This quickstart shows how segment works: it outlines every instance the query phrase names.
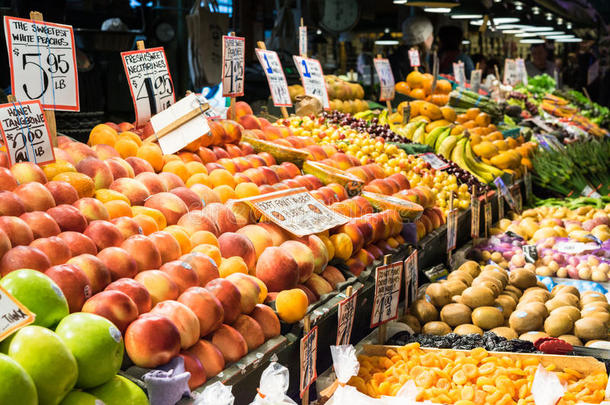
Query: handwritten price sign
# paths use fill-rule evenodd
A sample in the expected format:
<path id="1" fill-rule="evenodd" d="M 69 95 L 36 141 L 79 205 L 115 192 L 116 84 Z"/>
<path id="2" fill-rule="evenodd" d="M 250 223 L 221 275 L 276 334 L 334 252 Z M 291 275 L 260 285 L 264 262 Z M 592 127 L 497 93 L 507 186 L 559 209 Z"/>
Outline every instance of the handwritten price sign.
<path id="1" fill-rule="evenodd" d="M 408 51 L 408 54 L 410 62 L 411 67 L 418 67 L 421 65 L 419 51 L 415 48 L 413 48 Z"/>
<path id="2" fill-rule="evenodd" d="M 431 168 L 438 170 L 442 170 L 450 166 L 449 165 L 449 164 L 440 159 L 436 154 L 432 153 L 425 153 L 419 155 L 423 160 L 429 164 L 430 164 Z"/>
<path id="3" fill-rule="evenodd" d="M 342 301 L 338 305 L 338 321 L 336 345 L 346 345 L 350 344 L 351 333 L 352 331 L 357 300 L 357 292 L 354 292 L 353 294 Z"/>
<path id="4" fill-rule="evenodd" d="M 487 202 L 487 200 L 484 207 L 485 228 L 485 236 L 487 237 L 488 233 L 492 226 L 492 205 L 491 201 Z"/>
<path id="5" fill-rule="evenodd" d="M 448 252 L 456 248 L 457 242 L 457 228 L 458 210 L 454 209 L 448 212 L 447 219 L 447 250 Z"/>
<path id="6" fill-rule="evenodd" d="M 370 327 L 372 328 L 397 318 L 398 314 L 398 309 L 400 290 L 402 281 L 403 267 L 403 261 L 377 267 L 375 275 L 375 291 L 373 309 L 371 316 Z"/>
<path id="7" fill-rule="evenodd" d="M 280 60 L 276 52 L 257 48 L 256 53 L 260 63 L 265 71 L 274 105 L 280 107 L 290 107 L 292 104 L 288 90 L 287 82 L 283 70 Z"/>
<path id="8" fill-rule="evenodd" d="M 318 60 L 314 59 L 297 56 L 293 56 L 295 63 L 300 74 L 304 89 L 306 94 L 319 99 L 325 110 L 330 108 L 328 96 L 322 68 Z"/>
<path id="9" fill-rule="evenodd" d="M 461 62 L 455 63 L 453 63 L 453 70 L 455 79 L 459 86 L 464 87 L 466 83 L 466 80 L 464 63 L 460 61 Z"/>
<path id="10" fill-rule="evenodd" d="M 300 395 L 302 399 L 304 393 L 317 378 L 317 371 L 316 367 L 317 359 L 317 347 L 318 327 L 316 326 L 300 340 L 300 357 L 301 361 L 300 366 Z"/>
<path id="11" fill-rule="evenodd" d="M 222 75 L 223 97 L 236 97 L 244 95 L 244 72 L 245 38 L 241 37 L 223 36 L 223 62 Z"/>
<path id="12" fill-rule="evenodd" d="M 380 101 L 393 100 L 395 96 L 395 82 L 391 67 L 388 59 L 382 58 L 375 58 L 374 63 L 375 69 L 379 78 L 381 90 Z"/>
<path id="13" fill-rule="evenodd" d="M 471 237 L 476 240 L 479 236 L 480 230 L 480 200 L 474 193 L 471 197 Z"/>
<path id="14" fill-rule="evenodd" d="M 123 63 L 134 105 L 136 117 L 136 126 L 141 126 L 147 123 L 152 116 L 166 109 L 175 102 L 175 97 L 173 83 L 169 70 L 164 50 L 162 47 L 155 48 L 125 52 L 121 53 Z"/>
<path id="15" fill-rule="evenodd" d="M 308 51 L 308 46 L 307 27 L 305 26 L 300 26 L 299 29 L 299 54 L 302 56 L 306 56 Z"/>
<path id="16" fill-rule="evenodd" d="M 11 86 L 13 93 L 17 100 L 40 100 L 44 109 L 50 109 L 72 111 L 79 111 L 78 81 L 77 77 L 73 30 L 71 26 L 4 16 L 4 26 L 8 49 L 9 61 L 11 72 Z"/>
<path id="17" fill-rule="evenodd" d="M 0 285 L 0 341 L 7 337 L 15 331 L 35 321 L 34 314 L 31 312 L 7 291 L 2 287 Z"/>
<path id="18" fill-rule="evenodd" d="M 21 162 L 31 162 L 39 164 L 47 164 L 55 161 L 53 146 L 45 117 L 43 112 L 41 103 L 37 100 L 13 103 L 0 105 L 0 128 L 3 140 L 6 146 L 10 165 Z"/>
<path id="19" fill-rule="evenodd" d="M 520 213 L 520 211 L 517 206 L 516 202 L 508 188 L 500 177 L 497 177 L 494 182 L 498 189 L 500 194 L 506 201 L 509 205 L 513 211 Z M 504 207 L 502 202 L 502 211 Z M 499 217 L 499 218 L 503 218 L 503 215 Z"/>
<path id="20" fill-rule="evenodd" d="M 404 262 L 405 274 L 405 310 L 407 310 L 412 302 L 414 301 L 417 294 L 418 280 L 418 251 L 414 250 Z"/>

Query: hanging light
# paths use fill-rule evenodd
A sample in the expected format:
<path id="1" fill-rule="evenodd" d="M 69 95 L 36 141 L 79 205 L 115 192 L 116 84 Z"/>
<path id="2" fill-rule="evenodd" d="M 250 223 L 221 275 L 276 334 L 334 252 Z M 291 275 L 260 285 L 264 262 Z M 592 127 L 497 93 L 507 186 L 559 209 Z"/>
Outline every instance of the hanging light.
<path id="1" fill-rule="evenodd" d="M 425 12 L 432 13 L 443 13 L 445 14 L 450 12 L 451 10 L 451 8 L 445 7 L 425 7 L 424 10 Z"/>
<path id="2" fill-rule="evenodd" d="M 541 39 L 533 38 L 528 38 L 520 40 L 520 43 L 529 44 L 538 44 L 545 43 L 545 40 Z"/>
<path id="3" fill-rule="evenodd" d="M 407 2 L 407 0 L 393 0 L 393 4 L 406 4 Z"/>
<path id="4" fill-rule="evenodd" d="M 538 34 L 545 37 L 552 36 L 563 35 L 566 33 L 562 31 L 549 31 L 547 32 L 542 32 Z"/>
<path id="5" fill-rule="evenodd" d="M 564 43 L 578 43 L 584 41 L 580 38 L 564 38 L 566 39 L 561 39 L 555 40 L 555 42 Z"/>
<path id="6" fill-rule="evenodd" d="M 543 27 L 534 26 L 524 29 L 524 31 L 529 32 L 541 32 L 552 31 L 555 29 L 552 27 Z"/>
<path id="7" fill-rule="evenodd" d="M 532 7 L 532 11 L 533 15 L 539 15 L 540 13 L 540 8 L 538 7 Z"/>
<path id="8" fill-rule="evenodd" d="M 375 44 L 385 46 L 398 45 L 399 41 L 393 38 L 390 33 L 390 29 L 389 28 L 385 28 L 384 33 L 381 37 L 376 40 L 375 39 Z"/>
<path id="9" fill-rule="evenodd" d="M 517 34 L 525 32 L 521 29 L 510 29 L 508 30 L 503 30 L 502 33 L 505 34 Z"/>
<path id="10" fill-rule="evenodd" d="M 563 18 L 559 17 L 558 17 L 556 21 L 557 23 L 557 25 L 562 25 L 564 21 L 563 22 Z"/>
<path id="11" fill-rule="evenodd" d="M 519 11 L 523 10 L 523 3 L 519 1 L 515 1 L 514 3 L 515 7 L 515 10 Z"/>
<path id="12" fill-rule="evenodd" d="M 516 30 L 514 29 L 526 31 L 528 27 L 529 28 L 533 27 L 529 25 L 515 24 L 504 24 L 500 25 L 496 25 L 497 29 L 502 31 L 511 30 Z"/>
<path id="13" fill-rule="evenodd" d="M 462 40 L 462 44 L 464 45 L 468 45 L 472 42 L 469 40 Z"/>
<path id="14" fill-rule="evenodd" d="M 566 24 L 566 28 L 568 29 L 572 29 L 572 24 L 571 22 L 567 22 Z"/>
<path id="15" fill-rule="evenodd" d="M 413 6 L 427 8 L 448 8 L 450 9 L 457 6 L 460 4 L 459 0 L 408 0 L 404 2 L 408 6 Z"/>
<path id="16" fill-rule="evenodd" d="M 571 34 L 566 34 L 568 35 L 558 35 L 548 36 L 545 38 L 553 40 L 570 39 L 575 38 L 575 36 Z"/>
<path id="17" fill-rule="evenodd" d="M 504 24 L 510 24 L 519 22 L 521 20 L 517 17 L 499 17 L 497 18 L 493 18 L 495 25 L 498 26 Z M 474 20 L 470 22 L 471 25 L 480 26 L 484 23 L 484 19 L 477 19 L 479 20 Z M 492 25 L 490 21 L 488 21 L 488 25 Z"/>
<path id="18" fill-rule="evenodd" d="M 518 37 L 534 37 L 539 36 L 539 34 L 534 32 L 522 32 L 524 33 L 519 33 L 514 36 Z"/>
<path id="19" fill-rule="evenodd" d="M 547 21 L 552 21 L 553 17 L 553 14 L 551 13 L 547 13 L 546 12 L 545 17 Z"/>

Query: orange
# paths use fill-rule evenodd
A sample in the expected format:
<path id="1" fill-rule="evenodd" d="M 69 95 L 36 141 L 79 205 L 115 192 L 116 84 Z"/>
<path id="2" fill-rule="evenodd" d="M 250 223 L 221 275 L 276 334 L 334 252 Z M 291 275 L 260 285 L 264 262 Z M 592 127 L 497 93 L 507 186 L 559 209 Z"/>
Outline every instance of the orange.
<path id="1" fill-rule="evenodd" d="M 123 159 L 137 155 L 138 148 L 138 144 L 132 140 L 127 137 L 121 137 L 114 145 L 114 147 Z"/>
<path id="2" fill-rule="evenodd" d="M 173 160 L 166 163 L 163 167 L 162 172 L 170 172 L 175 174 L 183 180 L 183 182 L 186 182 L 190 176 L 187 168 L 185 164 L 180 160 Z"/>
<path id="3" fill-rule="evenodd" d="M 210 187 L 214 188 L 222 185 L 226 185 L 233 189 L 235 188 L 236 184 L 233 175 L 228 171 L 224 169 L 217 169 L 210 172 L 208 176 L 210 184 Z"/>
<path id="4" fill-rule="evenodd" d="M 430 95 L 432 93 L 432 89 L 433 79 L 431 75 L 426 74 L 424 75 L 423 84 L 423 88 L 426 94 L 426 95 Z"/>
<path id="5" fill-rule="evenodd" d="M 245 182 L 236 185 L 235 190 L 235 194 L 238 199 L 260 195 L 260 191 L 258 187 L 255 183 L 249 182 Z"/>
<path id="6" fill-rule="evenodd" d="M 133 215 L 131 208 L 129 204 L 122 200 L 111 200 L 104 203 L 104 204 L 109 214 L 110 219 L 118 218 L 123 216 L 132 217 Z"/>
<path id="7" fill-rule="evenodd" d="M 351 257 L 353 250 L 353 244 L 351 238 L 345 233 L 338 233 L 331 236 L 330 239 L 335 249 L 335 257 L 343 260 L 347 260 Z"/>
<path id="8" fill-rule="evenodd" d="M 191 252 L 199 252 L 205 254 L 211 258 L 216 264 L 218 267 L 221 263 L 222 259 L 221 254 L 219 248 L 213 245 L 209 244 L 202 244 L 192 248 Z"/>
<path id="9" fill-rule="evenodd" d="M 67 182 L 73 186 L 76 190 L 80 198 L 89 197 L 93 197 L 95 190 L 95 185 L 92 179 L 88 176 L 84 174 L 76 172 L 63 172 L 53 177 L 53 181 L 63 181 Z"/>
<path id="10" fill-rule="evenodd" d="M 281 291 L 277 296 L 275 302 L 277 312 L 280 319 L 288 323 L 294 323 L 302 320 L 306 313 L 309 301 L 304 291 L 298 288 L 287 290 Z"/>
<path id="11" fill-rule="evenodd" d="M 479 108 L 473 107 L 474 108 L 470 108 L 466 111 L 466 115 L 469 120 L 475 120 L 476 118 L 481 112 Z"/>
<path id="12" fill-rule="evenodd" d="M 134 216 L 140 215 L 144 215 L 148 216 L 154 220 L 157 226 L 158 230 L 164 230 L 167 225 L 166 219 L 162 212 L 156 209 L 142 206 L 133 206 L 132 211 Z"/>
<path id="13" fill-rule="evenodd" d="M 421 88 L 416 88 L 412 89 L 410 94 L 409 95 L 413 98 L 422 100 L 425 99 L 426 95 L 425 91 Z"/>
<path id="14" fill-rule="evenodd" d="M 68 172 L 77 172 L 76 168 L 69 162 L 58 158 L 55 162 L 42 166 L 42 169 L 46 176 L 49 181 L 53 179 L 57 175 L 61 173 Z"/>
<path id="15" fill-rule="evenodd" d="M 140 226 L 144 235 L 149 235 L 155 232 L 159 231 L 157 224 L 153 218 L 147 215 L 140 214 L 133 217 L 134 221 Z"/>
<path id="16" fill-rule="evenodd" d="M 442 79 L 437 81 L 437 83 L 436 92 L 444 94 L 448 94 L 452 91 L 452 86 L 450 82 L 446 80 Z"/>
<path id="17" fill-rule="evenodd" d="M 214 192 L 217 193 L 220 198 L 222 203 L 226 202 L 230 199 L 235 199 L 236 197 L 235 191 L 230 186 L 226 185 L 223 184 L 218 186 L 213 189 Z"/>
<path id="18" fill-rule="evenodd" d="M 130 200 L 123 194 L 114 190 L 106 189 L 99 189 L 95 191 L 94 197 L 104 203 L 111 201 L 117 200 L 121 200 L 125 202 L 130 206 Z"/>
<path id="19" fill-rule="evenodd" d="M 456 118 L 456 122 L 462 124 L 469 120 L 467 115 L 464 113 L 462 114 L 458 114 Z"/>
<path id="20" fill-rule="evenodd" d="M 107 144 L 113 147 L 118 138 L 117 131 L 111 127 L 105 124 L 97 124 L 91 131 L 89 136 L 88 145 L 91 146 L 98 144 Z"/>
<path id="21" fill-rule="evenodd" d="M 209 186 L 209 184 L 208 175 L 203 173 L 196 173 L 192 175 L 191 175 L 185 183 L 186 187 L 190 187 L 195 184 L 202 184 L 208 186 Z"/>
<path id="22" fill-rule="evenodd" d="M 445 94 L 433 94 L 432 96 L 431 94 L 429 101 L 434 104 L 438 106 L 444 106 L 448 104 L 449 100 L 449 96 Z"/>
<path id="23" fill-rule="evenodd" d="M 135 142 L 138 146 L 142 146 L 142 140 L 138 135 L 133 132 L 129 131 L 124 131 L 126 132 L 121 132 L 119 135 L 119 139 L 124 138 L 129 139 Z"/>
<path id="24" fill-rule="evenodd" d="M 410 89 L 408 84 L 404 81 L 399 81 L 395 86 L 395 90 L 399 93 L 406 95 L 407 95 L 410 93 Z"/>
<path id="25" fill-rule="evenodd" d="M 193 247 L 204 244 L 208 244 L 213 245 L 218 247 L 219 245 L 218 241 L 216 237 L 212 232 L 206 231 L 197 231 L 190 236 L 191 244 Z"/>
<path id="26" fill-rule="evenodd" d="M 146 142 L 139 147 L 136 156 L 145 160 L 150 163 L 153 168 L 157 172 L 161 171 L 163 167 L 163 154 L 160 147 L 156 143 L 150 142 Z"/>
<path id="27" fill-rule="evenodd" d="M 461 123 L 461 125 L 466 129 L 471 129 L 476 127 L 476 125 L 475 121 L 471 120 Z"/>
<path id="28" fill-rule="evenodd" d="M 179 244 L 183 255 L 187 253 L 191 252 L 191 248 L 192 246 L 190 241 L 189 234 L 181 226 L 175 225 L 171 225 L 162 230 L 169 233 L 177 240 Z"/>
<path id="29" fill-rule="evenodd" d="M 224 278 L 231 274 L 235 273 L 239 273 L 248 274 L 248 268 L 243 258 L 236 256 L 227 258 L 223 258 L 218 269 L 220 277 Z"/>
<path id="30" fill-rule="evenodd" d="M 407 75 L 406 80 L 406 81 L 408 85 L 411 89 L 416 89 L 421 88 L 423 87 L 423 83 L 424 77 L 420 72 L 416 71 L 412 71 Z"/>

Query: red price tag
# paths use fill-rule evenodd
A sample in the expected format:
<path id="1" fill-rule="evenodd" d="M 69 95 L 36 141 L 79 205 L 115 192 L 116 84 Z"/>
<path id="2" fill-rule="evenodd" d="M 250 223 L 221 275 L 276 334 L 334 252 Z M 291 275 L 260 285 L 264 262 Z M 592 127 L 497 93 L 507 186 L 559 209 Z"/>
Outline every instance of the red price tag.
<path id="1" fill-rule="evenodd" d="M 300 397 L 302 398 L 306 391 L 317 378 L 317 349 L 318 327 L 316 326 L 300 340 Z"/>

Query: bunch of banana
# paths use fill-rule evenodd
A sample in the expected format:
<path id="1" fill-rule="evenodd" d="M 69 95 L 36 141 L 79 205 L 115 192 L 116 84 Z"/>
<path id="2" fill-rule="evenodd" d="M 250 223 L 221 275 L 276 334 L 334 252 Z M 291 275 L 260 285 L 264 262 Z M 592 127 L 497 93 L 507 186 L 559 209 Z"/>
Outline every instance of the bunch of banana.
<path id="1" fill-rule="evenodd" d="M 457 141 L 451 151 L 451 160 L 457 164 L 461 168 L 470 172 L 482 183 L 491 183 L 497 176 L 502 176 L 503 171 L 485 163 L 477 161 L 472 152 L 470 141 L 466 136 L 462 136 Z M 447 154 L 448 144 L 446 148 L 443 152 Z"/>
<path id="2" fill-rule="evenodd" d="M 375 111 L 371 110 L 367 110 L 365 111 L 358 112 L 354 114 L 353 113 L 353 117 L 357 119 L 361 119 L 370 120 L 375 117 Z"/>
<path id="3" fill-rule="evenodd" d="M 378 123 L 379 125 L 383 125 L 388 124 L 388 111 L 387 109 L 383 109 L 378 116 Z"/>
<path id="4" fill-rule="evenodd" d="M 450 135 L 451 130 L 451 126 L 441 126 L 435 128 L 424 136 L 424 143 L 431 147 L 436 149 L 435 146 L 438 139 L 442 137 L 444 139 L 445 137 Z"/>

